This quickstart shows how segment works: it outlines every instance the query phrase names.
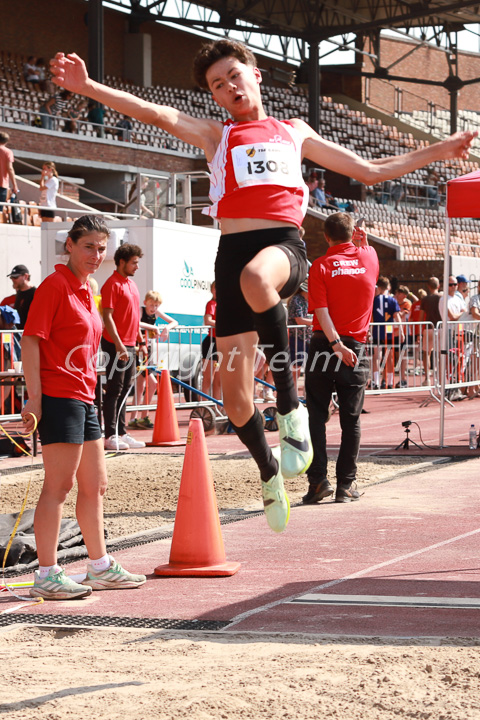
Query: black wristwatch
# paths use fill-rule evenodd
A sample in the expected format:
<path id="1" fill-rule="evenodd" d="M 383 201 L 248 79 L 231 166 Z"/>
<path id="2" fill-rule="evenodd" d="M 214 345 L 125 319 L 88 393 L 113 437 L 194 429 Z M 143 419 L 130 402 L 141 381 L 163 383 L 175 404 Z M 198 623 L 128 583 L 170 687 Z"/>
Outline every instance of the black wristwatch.
<path id="1" fill-rule="evenodd" d="M 329 346 L 332 347 L 341 342 L 341 339 L 338 337 L 330 342 L 329 341 Z"/>

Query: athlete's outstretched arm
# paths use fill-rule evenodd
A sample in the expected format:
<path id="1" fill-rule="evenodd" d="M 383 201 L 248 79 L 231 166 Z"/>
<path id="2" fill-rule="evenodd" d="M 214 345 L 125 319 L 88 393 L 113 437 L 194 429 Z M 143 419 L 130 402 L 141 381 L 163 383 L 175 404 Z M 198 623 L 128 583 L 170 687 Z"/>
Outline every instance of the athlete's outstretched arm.
<path id="1" fill-rule="evenodd" d="M 355 153 L 334 143 L 324 139 L 315 132 L 304 121 L 294 118 L 293 123 L 304 139 L 303 144 L 303 156 L 326 168 L 353 178 L 367 185 L 372 185 L 379 182 L 396 178 L 418 169 L 435 161 L 458 158 L 467 159 L 470 151 L 471 145 L 478 132 L 465 131 L 456 133 L 445 140 L 405 154 L 373 160 L 366 160 Z"/>
<path id="2" fill-rule="evenodd" d="M 220 139 L 222 130 L 222 123 L 214 120 L 195 118 L 170 106 L 158 105 L 141 99 L 129 93 L 118 90 L 94 81 L 89 77 L 84 61 L 74 53 L 66 55 L 58 52 L 50 62 L 50 68 L 53 75 L 53 82 L 57 85 L 80 95 L 84 95 L 121 113 L 147 124 L 155 125 L 182 140 L 205 150 L 208 158 L 212 157 L 215 149 Z"/>

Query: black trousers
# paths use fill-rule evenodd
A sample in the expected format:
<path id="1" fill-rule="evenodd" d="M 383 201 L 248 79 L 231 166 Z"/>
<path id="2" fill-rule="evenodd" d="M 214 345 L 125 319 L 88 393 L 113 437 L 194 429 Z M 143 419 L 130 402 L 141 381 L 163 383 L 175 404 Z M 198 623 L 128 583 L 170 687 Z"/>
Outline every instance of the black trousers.
<path id="1" fill-rule="evenodd" d="M 102 337 L 101 342 L 101 348 L 106 356 L 106 386 L 103 404 L 103 410 L 105 434 L 106 439 L 116 434 L 117 420 L 118 418 L 118 436 L 126 434 L 126 402 L 122 404 L 133 383 L 136 369 L 135 347 L 131 346 L 126 347 L 129 357 L 127 361 L 118 360 L 115 344 L 109 342 Z"/>
<path id="2" fill-rule="evenodd" d="M 357 462 L 361 436 L 360 415 L 363 407 L 365 390 L 369 369 L 368 361 L 365 355 L 365 345 L 345 336 L 341 338 L 343 343 L 355 352 L 359 360 L 355 367 L 346 366 L 332 351 L 325 336 L 314 333 L 310 345 L 305 374 L 306 401 L 309 414 L 309 422 L 314 454 L 314 458 L 307 474 L 311 483 L 318 482 L 327 477 L 327 460 L 326 427 L 329 407 L 333 392 L 337 393 L 342 434 L 340 448 L 336 466 L 337 485 L 349 487 L 356 478 Z"/>

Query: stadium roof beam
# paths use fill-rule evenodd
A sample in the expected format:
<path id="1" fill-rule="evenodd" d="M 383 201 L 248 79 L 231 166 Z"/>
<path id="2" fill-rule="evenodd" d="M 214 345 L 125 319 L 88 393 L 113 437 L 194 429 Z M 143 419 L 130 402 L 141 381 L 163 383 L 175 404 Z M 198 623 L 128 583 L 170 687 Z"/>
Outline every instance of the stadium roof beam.
<path id="1" fill-rule="evenodd" d="M 243 34 L 243 41 L 255 49 L 279 56 L 285 61 L 302 62 L 303 68 L 308 71 L 310 96 L 309 120 L 313 127 L 318 127 L 317 111 L 320 91 L 319 43 L 331 38 L 353 34 L 357 36 L 355 52 L 363 52 L 359 40 L 365 36 L 379 35 L 380 30 L 405 28 L 407 37 L 411 29 L 420 28 L 422 36 L 420 43 L 426 43 L 428 28 L 437 47 L 441 47 L 442 38 L 455 34 L 467 24 L 478 23 L 480 0 L 320 0 L 220 0 L 175 1 L 177 16 L 167 15 L 169 0 L 105 0 L 107 4 L 131 11 L 131 28 L 137 31 L 139 24 L 150 21 L 168 23 L 226 37 L 233 31 Z M 456 106 L 456 93 L 465 84 L 456 73 L 457 62 L 453 61 L 447 79 L 431 83 L 416 77 L 416 83 L 443 85 L 450 91 L 452 111 Z M 376 75 L 361 72 L 359 68 L 353 70 L 355 74 L 412 82 L 412 79 L 389 75 L 388 68 L 382 68 L 379 57 L 376 62 Z M 281 52 L 272 48 L 271 38 L 278 38 Z M 450 42 L 447 52 L 454 55 L 458 52 Z M 299 52 L 295 58 L 290 54 L 291 44 Z M 346 65 L 343 72 L 353 74 Z M 452 126 L 457 122 L 452 115 Z"/>

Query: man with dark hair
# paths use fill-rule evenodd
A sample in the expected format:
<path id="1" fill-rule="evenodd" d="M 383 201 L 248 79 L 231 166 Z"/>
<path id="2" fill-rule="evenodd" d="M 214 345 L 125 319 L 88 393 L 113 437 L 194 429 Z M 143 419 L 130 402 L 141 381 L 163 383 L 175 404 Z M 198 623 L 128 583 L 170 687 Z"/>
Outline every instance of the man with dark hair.
<path id="1" fill-rule="evenodd" d="M 261 89 L 262 75 L 250 50 L 240 43 L 224 39 L 205 44 L 194 61 L 195 81 L 210 92 L 216 103 L 230 114 L 232 119 L 224 123 L 215 119 L 193 117 L 171 106 L 157 105 L 89 79 L 84 61 L 75 54 L 58 53 L 50 63 L 55 83 L 145 123 L 153 124 L 204 151 L 210 170 L 210 198 L 213 204 L 205 210 L 207 214 L 220 220 L 222 232 L 215 267 L 217 298 L 216 333 L 218 350 L 221 357 L 220 372 L 225 410 L 239 437 L 249 450 L 259 467 L 265 512 L 270 527 L 277 532 L 285 530 L 290 512 L 283 478 L 297 476 L 307 470 L 312 458 L 307 413 L 298 399 L 292 374 L 285 314 L 281 300 L 292 295 L 305 278 L 307 265 L 306 251 L 298 231 L 308 207 L 308 190 L 302 176 L 302 157 L 368 185 L 402 175 L 426 164 L 448 157 L 466 157 L 476 132 L 459 133 L 444 141 L 403 155 L 370 161 L 323 138 L 299 118 L 280 120 L 268 116 L 262 102 Z M 258 338 L 273 374 L 277 393 L 280 452 L 271 450 L 264 436 L 263 419 L 253 403 L 254 365 Z"/>
<path id="2" fill-rule="evenodd" d="M 333 391 L 337 393 L 342 434 L 336 469 L 337 483 L 335 501 L 341 503 L 358 500 L 360 496 L 354 485 L 356 478 L 357 460 L 360 443 L 360 415 L 363 408 L 364 392 L 369 370 L 368 360 L 365 355 L 365 345 L 368 333 L 375 287 L 379 266 L 377 254 L 368 244 L 365 231 L 354 227 L 352 217 L 345 213 L 335 213 L 327 218 L 324 229 L 325 237 L 329 246 L 326 255 L 316 260 L 311 267 L 309 277 L 309 310 L 314 313 L 313 335 L 310 346 L 305 373 L 306 397 L 314 455 L 313 461 L 307 472 L 309 483 L 308 491 L 302 500 L 306 504 L 313 504 L 333 494 L 334 490 L 327 477 L 326 423 L 329 416 L 329 408 Z"/>
<path id="3" fill-rule="evenodd" d="M 12 150 L 6 147 L 9 140 L 9 136 L 6 132 L 0 131 L 0 212 L 3 208 L 3 203 L 7 201 L 8 190 L 11 183 L 13 193 L 18 194 L 18 186 L 16 180 L 15 172 L 13 167 L 14 157 Z"/>
<path id="4" fill-rule="evenodd" d="M 36 290 L 36 287 L 31 284 L 30 279 L 30 274 L 28 269 L 25 265 L 19 264 L 14 267 L 8 276 L 12 281 L 13 288 L 16 292 L 16 296 L 14 306 L 18 313 L 20 318 L 20 323 L 16 325 L 18 329 L 23 329 L 25 325 L 30 307 Z"/>
<path id="5" fill-rule="evenodd" d="M 143 255 L 141 248 L 131 244 L 122 244 L 116 251 L 114 257 L 116 269 L 101 288 L 104 328 L 101 343 L 102 352 L 106 355 L 106 390 L 103 405 L 105 432 L 105 448 L 109 450 L 122 450 L 145 447 L 145 443 L 136 440 L 126 432 L 126 399 L 133 382 L 135 370 L 135 345 L 139 342 L 139 350 L 146 353 L 147 349 L 140 330 L 140 298 L 138 288 L 132 279 L 138 268 L 139 260 Z"/>

